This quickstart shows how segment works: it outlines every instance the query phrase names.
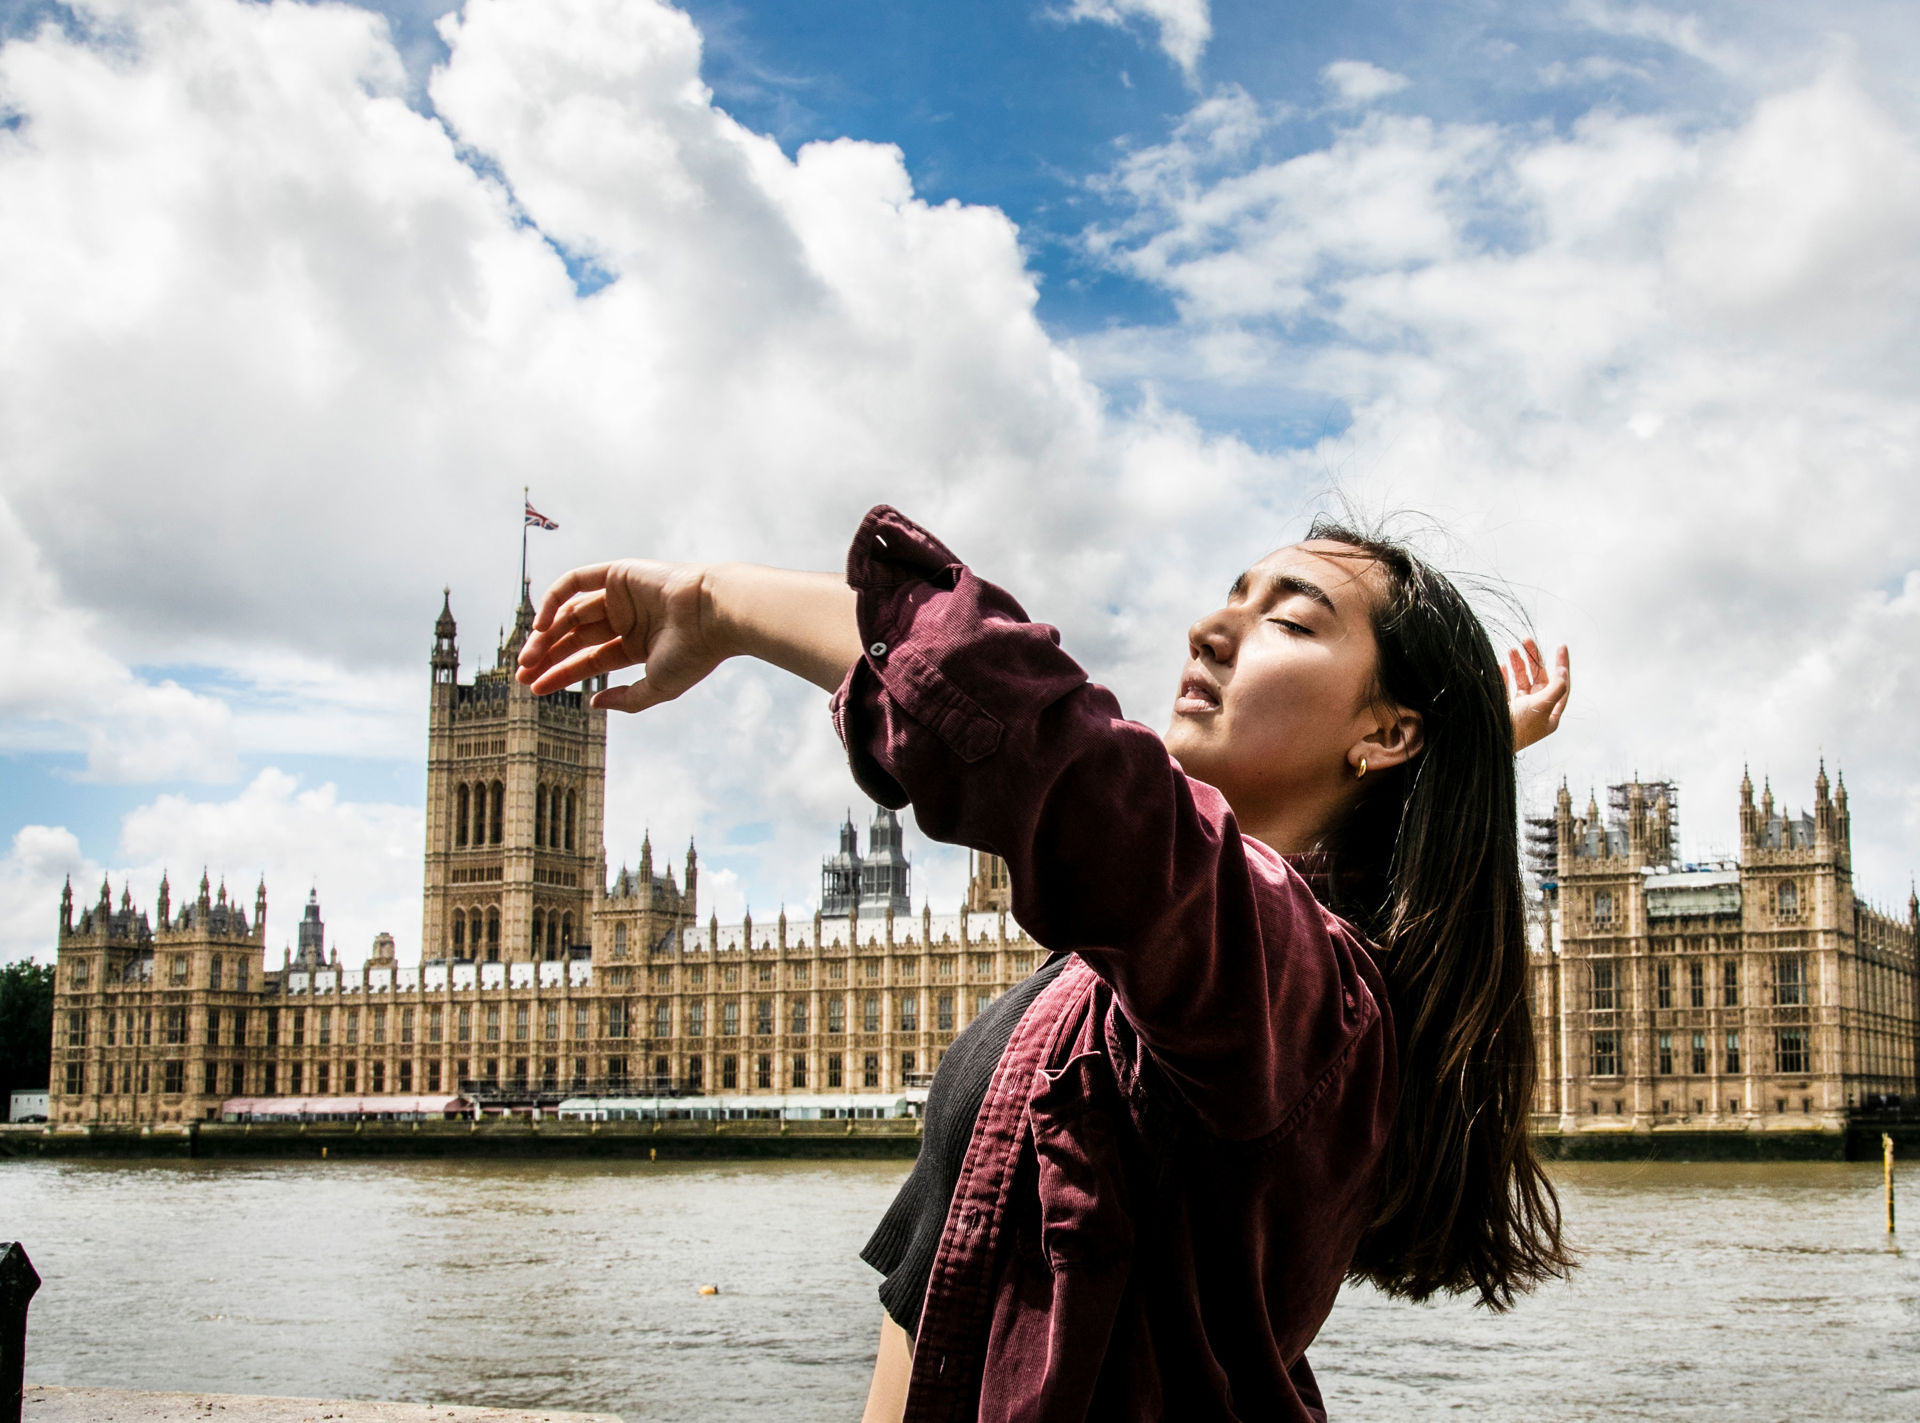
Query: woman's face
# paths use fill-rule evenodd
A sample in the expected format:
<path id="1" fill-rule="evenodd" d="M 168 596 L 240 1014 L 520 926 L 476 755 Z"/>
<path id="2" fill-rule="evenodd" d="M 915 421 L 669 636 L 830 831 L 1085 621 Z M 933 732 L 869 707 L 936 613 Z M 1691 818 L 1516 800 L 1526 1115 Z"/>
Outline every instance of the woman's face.
<path id="1" fill-rule="evenodd" d="M 1307 543 L 1283 548 L 1262 559 L 1236 581 L 1225 605 L 1189 628 L 1189 654 L 1164 742 L 1186 773 L 1219 789 L 1232 806 L 1243 829 L 1282 851 L 1307 848 L 1352 795 L 1362 756 L 1375 771 L 1404 760 L 1418 745 L 1418 716 L 1371 704 L 1377 653 L 1370 613 L 1385 588 L 1377 565 L 1345 544 Z"/>

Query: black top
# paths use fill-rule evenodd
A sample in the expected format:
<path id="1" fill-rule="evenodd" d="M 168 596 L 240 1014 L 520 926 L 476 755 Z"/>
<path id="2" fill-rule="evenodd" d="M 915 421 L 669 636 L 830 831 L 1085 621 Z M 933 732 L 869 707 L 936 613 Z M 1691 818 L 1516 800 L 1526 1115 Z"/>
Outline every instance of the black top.
<path id="1" fill-rule="evenodd" d="M 888 1315 L 911 1335 L 915 1333 L 945 1221 L 971 1139 L 974 1124 L 1000 1059 L 1025 1011 L 1063 967 L 1069 955 L 1057 951 L 1037 970 L 989 1006 L 958 1034 L 940 1062 L 929 1090 L 919 1153 L 911 1172 L 860 1256 L 885 1276 L 877 1292 Z"/>

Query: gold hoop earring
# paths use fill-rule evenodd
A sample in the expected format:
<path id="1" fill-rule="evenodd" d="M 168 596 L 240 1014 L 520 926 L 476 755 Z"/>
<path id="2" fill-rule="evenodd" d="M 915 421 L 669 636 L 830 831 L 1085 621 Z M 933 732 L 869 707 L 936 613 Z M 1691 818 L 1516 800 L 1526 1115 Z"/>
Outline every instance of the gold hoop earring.
<path id="1" fill-rule="evenodd" d="M 1367 772 L 1368 766 L 1367 759 L 1363 757 L 1360 761 L 1359 767 L 1356 776 L 1356 780 L 1362 779 Z"/>

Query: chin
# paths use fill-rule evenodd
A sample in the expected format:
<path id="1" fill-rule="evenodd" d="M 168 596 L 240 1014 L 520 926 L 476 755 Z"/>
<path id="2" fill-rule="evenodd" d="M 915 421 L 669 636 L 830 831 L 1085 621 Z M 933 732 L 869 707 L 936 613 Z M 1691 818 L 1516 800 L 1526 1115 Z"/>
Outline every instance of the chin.
<path id="1" fill-rule="evenodd" d="M 1169 753 L 1187 775 L 1211 783 L 1209 760 L 1205 746 L 1177 721 L 1162 738 Z"/>

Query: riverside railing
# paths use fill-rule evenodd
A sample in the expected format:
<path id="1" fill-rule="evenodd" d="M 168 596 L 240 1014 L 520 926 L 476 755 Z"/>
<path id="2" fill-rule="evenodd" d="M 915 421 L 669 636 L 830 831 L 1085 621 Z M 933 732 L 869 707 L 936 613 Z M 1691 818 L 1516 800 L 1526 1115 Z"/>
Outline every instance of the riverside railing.
<path id="1" fill-rule="evenodd" d="M 25 1338 L 28 1305 L 41 1282 L 23 1247 L 16 1241 L 0 1245 L 0 1423 L 21 1423 L 23 1400 Z"/>

